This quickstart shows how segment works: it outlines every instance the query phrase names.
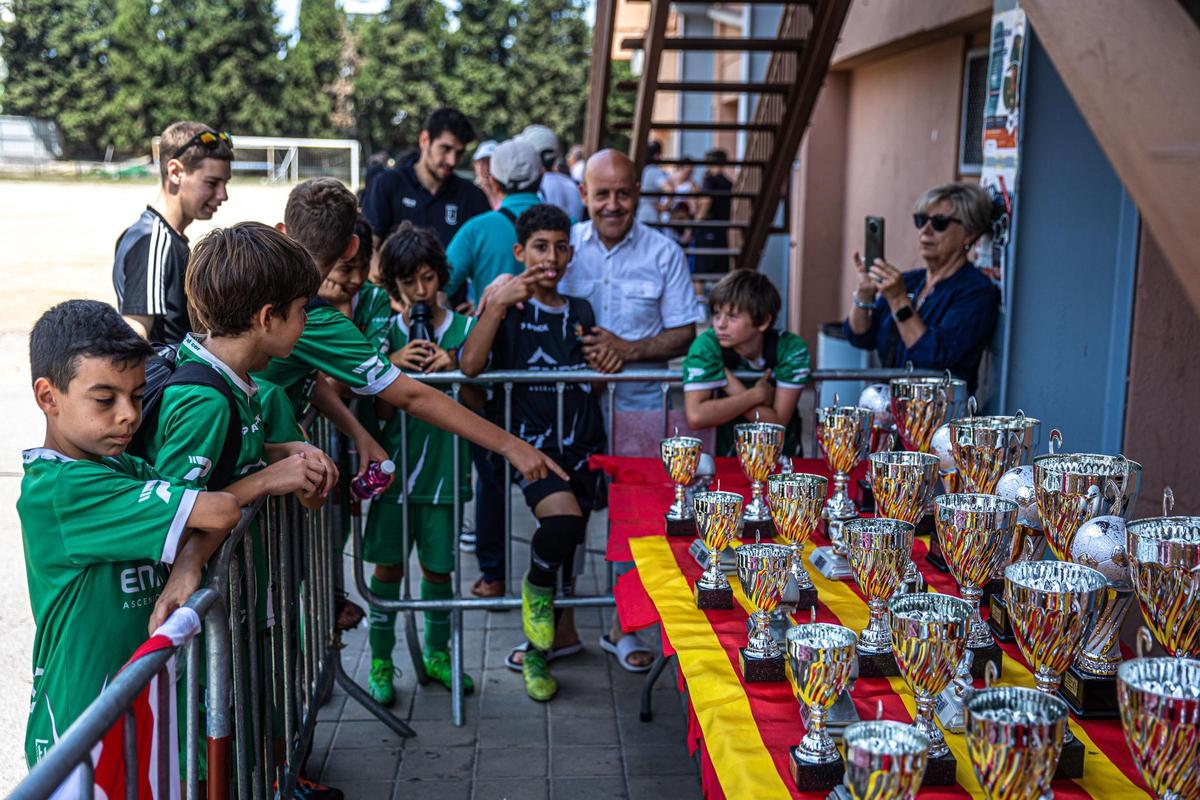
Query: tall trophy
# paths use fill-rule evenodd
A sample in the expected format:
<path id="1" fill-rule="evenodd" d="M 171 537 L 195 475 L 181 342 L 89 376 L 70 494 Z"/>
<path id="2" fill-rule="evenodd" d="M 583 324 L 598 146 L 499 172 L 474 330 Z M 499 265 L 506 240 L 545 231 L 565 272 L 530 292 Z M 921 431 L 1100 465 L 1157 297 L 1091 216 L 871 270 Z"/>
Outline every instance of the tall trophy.
<path id="1" fill-rule="evenodd" d="M 837 406 L 835 397 L 835 406 L 816 409 L 816 436 L 819 448 L 826 462 L 834 473 L 834 491 L 825 504 L 823 516 L 832 546 L 818 547 L 809 560 L 823 576 L 832 580 L 847 578 L 851 575 L 839 529 L 845 520 L 857 517 L 857 509 L 847 492 L 849 474 L 866 455 L 870 434 L 871 414 L 869 410 L 852 406 Z"/>
<path id="2" fill-rule="evenodd" d="M 807 732 L 798 745 L 792 748 L 790 754 L 791 773 L 798 789 L 802 792 L 833 789 L 843 778 L 844 765 L 835 743 L 825 727 L 826 714 L 841 695 L 851 677 L 855 661 L 855 633 L 848 628 L 826 622 L 792 626 L 787 633 L 787 649 L 797 700 L 808 711 Z"/>
<path id="3" fill-rule="evenodd" d="M 1164 500 L 1164 516 L 1133 521 L 1127 524 L 1127 548 L 1134 588 L 1146 623 L 1158 644 L 1175 657 L 1200 658 L 1200 516 L 1166 516 L 1167 502 Z"/>
<path id="4" fill-rule="evenodd" d="M 956 762 L 941 731 L 933 721 L 935 700 L 949 685 L 965 655 L 972 609 L 966 601 L 943 594 L 923 593 L 899 595 L 889 602 L 890 629 L 897 662 L 902 675 L 914 694 L 916 709 L 914 727 L 929 738 L 929 761 L 923 783 L 933 786 L 955 785 Z"/>
<path id="5" fill-rule="evenodd" d="M 1157 797 L 1172 800 L 1194 800 L 1200 797 L 1200 661 L 1180 658 L 1139 658 L 1120 665 L 1118 676 L 1118 695 L 1124 734 L 1138 770 Z"/>
<path id="6" fill-rule="evenodd" d="M 1010 565 L 1005 571 L 1005 595 L 1017 643 L 1025 658 L 1033 668 L 1036 688 L 1047 695 L 1055 695 L 1064 674 L 1081 651 L 1085 636 L 1094 624 L 1107 583 L 1103 575 L 1090 567 L 1063 561 L 1038 561 Z M 1083 773 L 1084 747 L 1068 730 L 1064 733 L 1063 752 L 1054 778 L 1080 778 Z"/>
<path id="7" fill-rule="evenodd" d="M 754 535 L 756 540 L 763 535 L 772 536 L 774 532 L 771 516 L 764 498 L 764 483 L 780 460 L 786 428 L 775 423 L 757 422 L 740 424 L 734 426 L 736 449 L 743 472 L 751 483 L 751 500 L 743 509 L 744 536 Z"/>
<path id="8" fill-rule="evenodd" d="M 694 585 L 697 609 L 733 609 L 732 589 L 720 567 L 721 553 L 732 541 L 740 523 L 743 499 L 739 493 L 715 491 L 697 493 L 693 499 L 697 528 L 708 552 L 708 567 Z"/>
<path id="9" fill-rule="evenodd" d="M 686 487 L 694 478 L 701 455 L 702 442 L 698 438 L 679 436 L 676 430 L 676 435 L 662 440 L 660 444 L 660 454 L 666 471 L 674 484 L 675 499 L 665 515 L 665 527 L 667 535 L 683 535 L 694 536 L 696 532 L 695 517 L 693 511 L 686 498 Z"/>
<path id="10" fill-rule="evenodd" d="M 965 396 L 966 384 L 964 380 L 953 378 L 948 371 L 942 377 L 918 377 L 908 376 L 889 380 L 893 420 L 905 449 L 920 452 L 928 452 L 934 431 L 944 423 L 951 412 L 957 399 Z"/>
<path id="11" fill-rule="evenodd" d="M 803 548 L 820 520 L 828 483 L 826 477 L 805 473 L 794 473 L 783 475 L 772 475 L 767 478 L 767 499 L 778 537 L 791 548 L 790 587 L 785 587 L 785 598 L 791 590 L 796 593 L 789 598 L 795 611 L 807 610 L 816 605 L 817 592 L 803 564 Z"/>
<path id="12" fill-rule="evenodd" d="M 1059 759 L 1068 722 L 1068 709 L 1062 700 L 1031 689 L 1015 687 L 990 687 L 972 692 L 964 711 L 967 747 L 973 770 L 987 800 L 1039 800 L 1053 796 L 1050 786 Z"/>
<path id="13" fill-rule="evenodd" d="M 928 760 L 929 738 L 911 726 L 896 722 L 879 720 L 855 723 L 847 728 L 843 736 L 846 752 L 844 781 L 829 796 L 828 800 L 912 800 L 920 787 Z"/>
<path id="14" fill-rule="evenodd" d="M 932 454 L 900 451 L 884 451 L 870 454 L 873 495 L 875 499 L 877 516 L 909 522 L 915 527 L 924 515 L 936 485 L 939 463 L 938 458 Z M 906 564 L 903 580 L 907 591 L 924 591 L 924 582 L 910 554 Z"/>
<path id="15" fill-rule="evenodd" d="M 996 495 L 1016 503 L 1018 507 L 1017 519 L 1012 538 L 1003 545 L 996 573 L 1002 581 L 1004 570 L 1009 564 L 1041 559 L 1047 546 L 1037 505 L 1033 481 L 1033 467 L 1027 464 L 1008 470 L 998 481 L 994 491 Z M 988 598 L 989 612 L 988 623 L 997 639 L 1005 643 L 1015 642 L 1002 591 L 992 593 Z"/>
<path id="16" fill-rule="evenodd" d="M 915 528 L 911 522 L 877 517 L 848 520 L 841 529 L 855 579 L 867 601 L 869 610 L 869 624 L 859 635 L 856 646 L 860 677 L 887 677 L 899 675 L 886 614 L 888 601 L 902 585 L 904 566 L 911 557 Z"/>
<path id="17" fill-rule="evenodd" d="M 789 576 L 789 567 L 793 551 L 787 546 L 768 543 L 752 543 L 735 548 L 738 578 L 743 590 L 755 609 L 751 616 L 754 626 L 746 647 L 739 650 L 739 659 L 743 678 L 747 683 L 785 681 L 786 677 L 783 653 L 769 631 L 770 614 L 779 603 L 785 582 Z"/>
<path id="18" fill-rule="evenodd" d="M 970 673 L 972 677 L 982 677 L 989 663 L 994 663 L 998 671 L 1001 667 L 1002 652 L 992 637 L 991 630 L 979 614 L 984 585 L 990 579 L 1004 539 L 1011 536 L 1016 521 L 1017 503 L 987 494 L 946 494 L 935 498 L 937 532 L 948 565 L 963 598 L 971 604 L 973 611 L 967 646 L 972 654 Z"/>

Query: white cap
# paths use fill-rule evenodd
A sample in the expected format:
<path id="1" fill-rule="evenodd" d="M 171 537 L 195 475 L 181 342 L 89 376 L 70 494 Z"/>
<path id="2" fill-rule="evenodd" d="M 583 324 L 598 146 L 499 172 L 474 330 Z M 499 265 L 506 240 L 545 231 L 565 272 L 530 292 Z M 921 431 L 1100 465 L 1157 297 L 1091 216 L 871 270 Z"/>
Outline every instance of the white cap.
<path id="1" fill-rule="evenodd" d="M 396 469 L 395 463 L 391 460 L 385 460 L 379 463 L 379 468 L 382 473 L 386 475 L 391 475 L 395 473 Z"/>
<path id="2" fill-rule="evenodd" d="M 537 184 L 541 177 L 542 167 L 534 148 L 527 142 L 519 138 L 507 140 L 496 147 L 493 152 L 490 167 L 491 174 L 505 192 L 527 191 Z"/>
<path id="3" fill-rule="evenodd" d="M 478 161 L 491 156 L 498 144 L 495 140 L 488 139 L 482 142 L 476 147 L 472 160 Z"/>
<path id="4" fill-rule="evenodd" d="M 528 142 L 536 151 L 544 166 L 552 167 L 560 154 L 558 138 L 551 129 L 543 125 L 535 124 L 526 127 L 518 138 Z"/>

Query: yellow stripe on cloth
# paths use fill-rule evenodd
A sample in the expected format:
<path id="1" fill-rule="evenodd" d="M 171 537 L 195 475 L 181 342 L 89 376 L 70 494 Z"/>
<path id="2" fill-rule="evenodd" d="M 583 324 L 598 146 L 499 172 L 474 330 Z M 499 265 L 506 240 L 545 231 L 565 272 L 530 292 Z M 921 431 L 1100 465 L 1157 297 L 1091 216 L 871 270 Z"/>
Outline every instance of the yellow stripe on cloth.
<path id="1" fill-rule="evenodd" d="M 704 612 L 696 608 L 692 592 L 664 536 L 631 537 L 630 547 L 644 587 L 658 611 L 666 633 L 675 650 L 688 685 L 690 700 L 704 735 L 706 748 L 726 797 L 765 800 L 792 797 L 763 741 L 738 675 Z"/>

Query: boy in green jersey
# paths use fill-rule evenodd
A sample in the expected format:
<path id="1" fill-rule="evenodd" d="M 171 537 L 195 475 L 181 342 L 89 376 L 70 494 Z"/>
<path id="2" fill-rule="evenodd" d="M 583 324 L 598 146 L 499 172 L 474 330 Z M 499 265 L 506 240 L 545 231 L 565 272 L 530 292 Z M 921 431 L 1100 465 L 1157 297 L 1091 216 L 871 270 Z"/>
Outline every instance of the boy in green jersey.
<path id="1" fill-rule="evenodd" d="M 24 474 L 17 506 L 21 522 L 29 593 L 36 629 L 33 651 L 33 689 L 25 742 L 27 764 L 32 768 L 98 695 L 147 636 L 199 587 L 202 568 L 239 519 L 240 508 L 233 494 L 200 491 L 163 475 L 124 451 L 140 421 L 145 359 L 153 352 L 112 307 L 96 301 L 72 300 L 53 307 L 36 322 L 29 341 L 34 398 L 47 419 L 44 446 L 23 452 Z M 165 582 L 162 564 L 174 564 Z"/>
<path id="2" fill-rule="evenodd" d="M 795 413 L 802 386 L 810 380 L 810 359 L 806 342 L 793 332 L 773 330 L 781 307 L 781 296 L 764 274 L 748 270 L 737 270 L 722 278 L 712 289 L 709 298 L 713 327 L 696 337 L 683 360 L 683 385 L 687 424 L 694 429 L 718 426 L 717 455 L 736 456 L 733 427 L 736 423 L 759 421 L 775 423 L 786 427 L 783 455 L 802 456 L 799 420 Z M 749 388 L 732 374 L 737 370 L 762 370 L 764 375 Z"/>
<path id="3" fill-rule="evenodd" d="M 372 257 L 370 244 L 373 240 L 373 231 L 365 217 L 358 213 L 354 231 L 360 242 L 360 248 L 352 259 L 338 262 L 321 284 L 319 297 L 335 307 L 351 320 L 367 340 L 378 345 L 381 352 L 386 353 L 386 343 L 393 310 L 391 298 L 386 290 L 368 280 Z"/>
<path id="4" fill-rule="evenodd" d="M 420 591 L 421 599 L 450 599 L 456 534 L 454 523 L 455 505 L 470 499 L 470 462 L 465 440 L 459 440 L 458 496 L 454 496 L 454 438 L 450 433 L 414 418 L 390 413 L 394 410 L 381 403 L 380 416 L 386 419 L 380 441 L 399 465 L 403 433 L 407 433 L 407 509 L 402 485 L 397 481 L 370 505 L 364 540 L 364 559 L 375 565 L 370 590 L 381 598 L 398 599 L 408 554 L 403 547 L 404 513 L 408 514 L 409 545 L 416 544 L 422 572 Z M 465 341 L 474 321 L 437 305 L 438 292 L 449 278 L 449 268 L 443 248 L 433 232 L 404 221 L 379 249 L 379 269 L 392 294 L 408 310 L 394 318 L 387 339 L 392 362 L 413 373 L 452 370 L 457 364 L 456 353 Z M 395 644 L 395 613 L 371 610 L 369 640 L 372 658 L 368 689 L 377 702 L 389 706 L 395 702 L 393 652 Z M 424 665 L 427 675 L 450 688 L 451 674 L 449 656 L 449 612 L 428 610 L 425 615 Z M 416 304 L 425 304 L 432 309 L 429 332 L 433 339 L 411 338 L 411 309 Z M 463 674 L 464 691 L 474 690 L 472 678 Z"/>

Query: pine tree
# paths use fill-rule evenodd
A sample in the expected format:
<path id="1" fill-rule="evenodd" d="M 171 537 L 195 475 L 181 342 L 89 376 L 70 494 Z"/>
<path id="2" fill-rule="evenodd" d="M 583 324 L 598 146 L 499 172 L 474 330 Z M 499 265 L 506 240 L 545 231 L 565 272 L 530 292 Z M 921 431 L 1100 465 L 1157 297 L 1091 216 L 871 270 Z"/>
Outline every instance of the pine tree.
<path id="1" fill-rule="evenodd" d="M 345 66 L 342 61 L 345 20 L 334 0 L 301 0 L 298 21 L 299 41 L 290 48 L 284 63 L 285 82 L 281 94 L 282 105 L 285 112 L 284 133 L 295 136 L 327 137 L 339 134 L 333 119 L 339 102 L 335 92 Z"/>
<path id="2" fill-rule="evenodd" d="M 519 7 L 506 79 L 509 95 L 516 100 L 511 104 L 513 129 L 518 131 L 526 125 L 536 123 L 548 126 L 565 142 L 581 141 L 587 94 L 587 70 L 589 62 L 590 33 L 584 17 L 585 3 L 581 0 L 526 0 Z"/>
<path id="3" fill-rule="evenodd" d="M 512 107 L 516 98 L 508 92 L 510 48 L 516 17 L 516 10 L 511 0 L 460 0 L 455 16 L 459 26 L 449 35 L 450 53 L 450 68 L 445 80 L 447 96 L 452 104 L 470 118 L 476 127 L 480 138 L 501 140 L 520 131 L 512 125 Z"/>
<path id="4" fill-rule="evenodd" d="M 55 121 L 62 135 L 68 156 L 102 156 L 108 144 L 102 122 L 96 112 L 107 104 L 113 91 L 106 68 L 109 27 L 113 16 L 111 3 L 100 0 L 9 0 L 6 21 L 0 21 L 0 57 L 6 65 L 7 77 L 3 98 L 3 113 L 36 117 Z"/>

